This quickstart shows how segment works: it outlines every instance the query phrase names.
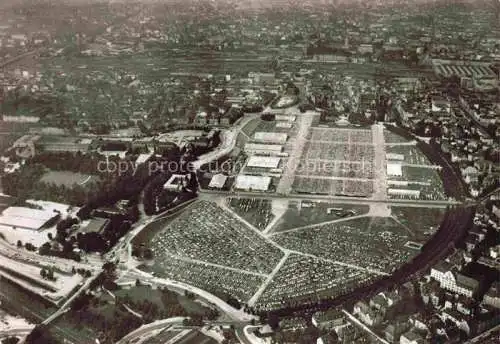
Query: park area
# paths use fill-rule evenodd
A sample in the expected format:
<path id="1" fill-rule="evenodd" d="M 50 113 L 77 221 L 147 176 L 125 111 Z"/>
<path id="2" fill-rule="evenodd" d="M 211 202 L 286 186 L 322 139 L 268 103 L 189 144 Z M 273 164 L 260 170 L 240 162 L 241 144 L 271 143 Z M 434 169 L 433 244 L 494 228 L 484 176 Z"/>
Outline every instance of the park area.
<path id="1" fill-rule="evenodd" d="M 446 212 L 446 208 L 423 208 L 395 206 L 391 206 L 391 215 L 402 224 L 408 227 L 414 232 L 416 236 L 422 236 L 427 237 L 438 229 L 443 219 Z"/>
<path id="2" fill-rule="evenodd" d="M 98 294 L 90 298 L 90 302 L 76 312 L 68 312 L 54 322 L 52 328 L 61 328 L 73 334 L 71 338 L 82 338 L 74 343 L 89 343 L 89 338 L 99 338 L 101 343 L 106 344 L 116 343 L 119 339 L 142 325 L 156 320 L 174 317 L 202 317 L 206 319 L 214 319 L 218 315 L 216 311 L 208 308 L 197 302 L 192 295 L 178 293 L 165 288 L 153 289 L 149 286 L 138 285 L 125 290 L 121 288 L 110 290 L 104 289 Z"/>

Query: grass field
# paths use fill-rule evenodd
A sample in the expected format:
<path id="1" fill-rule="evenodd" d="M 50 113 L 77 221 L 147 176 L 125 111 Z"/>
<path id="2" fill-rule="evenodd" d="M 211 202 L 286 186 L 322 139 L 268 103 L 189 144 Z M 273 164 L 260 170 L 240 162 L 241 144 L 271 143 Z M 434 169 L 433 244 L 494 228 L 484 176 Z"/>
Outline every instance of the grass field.
<path id="1" fill-rule="evenodd" d="M 51 184 L 55 184 L 60 186 L 63 185 L 66 187 L 72 187 L 76 184 L 77 185 L 84 185 L 88 183 L 92 183 L 96 181 L 96 177 L 90 175 L 68 171 L 50 171 L 41 176 L 40 182 Z"/>
<path id="2" fill-rule="evenodd" d="M 262 122 L 260 118 L 256 118 L 251 120 L 240 130 L 249 137 L 252 137 L 254 133 L 260 124 L 260 122 Z"/>
<path id="3" fill-rule="evenodd" d="M 274 232 L 279 232 L 303 226 L 318 224 L 324 222 L 336 220 L 347 216 L 364 214 L 369 211 L 369 207 L 366 205 L 356 205 L 338 204 L 318 202 L 317 203 L 301 202 L 294 202 L 290 204 L 288 209 L 276 225 Z M 350 210 L 354 212 L 354 214 L 349 214 Z M 328 209 L 333 209 L 329 214 Z"/>
<path id="4" fill-rule="evenodd" d="M 141 302 L 147 300 L 159 306 L 161 310 L 166 310 L 172 305 L 167 305 L 163 302 L 162 298 L 162 294 L 160 290 L 155 290 L 148 286 L 137 286 L 128 290 L 124 289 L 113 292 L 118 297 L 123 297 L 127 296 L 131 298 L 134 302 Z M 176 294 L 177 302 L 187 313 L 191 314 L 204 315 L 208 314 L 208 309 L 199 303 L 185 296 L 180 294 Z"/>
<path id="5" fill-rule="evenodd" d="M 415 208 L 391 206 L 391 212 L 393 217 L 394 217 L 413 231 L 418 235 L 428 231 L 436 230 L 439 226 L 446 212 L 446 209 L 432 208 Z"/>
<path id="6" fill-rule="evenodd" d="M 256 132 L 283 132 L 288 133 L 291 129 L 286 128 L 282 128 L 276 127 L 277 121 L 268 121 L 260 120 L 260 121 L 255 131 Z"/>

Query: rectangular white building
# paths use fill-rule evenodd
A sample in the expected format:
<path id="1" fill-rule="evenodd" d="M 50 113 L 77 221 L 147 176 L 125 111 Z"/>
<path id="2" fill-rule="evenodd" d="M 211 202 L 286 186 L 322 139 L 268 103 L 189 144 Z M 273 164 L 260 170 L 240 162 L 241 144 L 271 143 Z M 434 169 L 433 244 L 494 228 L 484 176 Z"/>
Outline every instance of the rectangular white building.
<path id="1" fill-rule="evenodd" d="M 408 196 L 414 198 L 419 198 L 420 196 L 420 190 L 401 189 L 397 189 L 389 188 L 387 191 L 389 195 Z"/>
<path id="2" fill-rule="evenodd" d="M 391 160 L 404 161 L 405 156 L 403 154 L 391 153 L 386 153 L 386 158 L 387 160 Z"/>
<path id="3" fill-rule="evenodd" d="M 278 121 L 282 121 L 295 122 L 296 118 L 297 117 L 293 115 L 289 115 L 277 114 L 275 116 L 275 120 Z"/>
<path id="4" fill-rule="evenodd" d="M 265 176 L 241 175 L 237 175 L 234 188 L 238 190 L 253 191 L 267 191 L 271 183 L 271 177 Z"/>
<path id="5" fill-rule="evenodd" d="M 51 210 L 43 210 L 35 209 L 24 207 L 10 207 L 5 209 L 0 216 L 0 225 L 12 227 L 28 229 L 33 230 L 38 230 L 51 220 L 60 214 Z"/>
<path id="6" fill-rule="evenodd" d="M 276 128 L 278 128 L 291 129 L 293 125 L 291 122 L 284 121 L 280 121 L 276 123 Z"/>
<path id="7" fill-rule="evenodd" d="M 390 176 L 402 176 L 402 165 L 401 163 L 389 162 L 387 164 L 387 175 Z"/>
<path id="8" fill-rule="evenodd" d="M 254 140 L 260 142 L 272 143 L 279 144 L 283 144 L 287 142 L 288 136 L 286 133 L 266 132 L 256 132 L 254 135 Z"/>
<path id="9" fill-rule="evenodd" d="M 278 167 L 281 159 L 282 158 L 270 156 L 257 156 L 253 155 L 248 159 L 247 166 L 250 167 L 257 167 L 273 169 Z"/>
<path id="10" fill-rule="evenodd" d="M 276 155 L 283 152 L 283 145 L 273 144 L 263 144 L 251 143 L 247 143 L 244 148 L 244 151 L 249 154 Z"/>
<path id="11" fill-rule="evenodd" d="M 210 188 L 214 188 L 219 189 L 223 188 L 227 180 L 227 176 L 223 174 L 219 173 L 220 174 L 215 174 L 212 178 L 208 186 Z"/>

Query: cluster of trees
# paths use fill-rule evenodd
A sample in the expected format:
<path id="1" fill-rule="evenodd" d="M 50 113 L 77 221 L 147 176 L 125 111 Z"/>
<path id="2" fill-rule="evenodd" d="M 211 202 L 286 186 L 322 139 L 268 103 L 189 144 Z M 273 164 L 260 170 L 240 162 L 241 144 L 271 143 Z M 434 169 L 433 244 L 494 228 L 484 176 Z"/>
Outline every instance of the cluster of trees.
<path id="1" fill-rule="evenodd" d="M 114 343 L 127 334 L 140 326 L 144 323 L 149 323 L 159 319 L 163 319 L 178 316 L 190 316 L 198 319 L 199 324 L 203 324 L 203 317 L 199 315 L 193 315 L 186 311 L 179 302 L 178 298 L 178 294 L 167 289 L 159 289 L 161 300 L 161 304 L 155 303 L 147 299 L 134 299 L 128 294 L 116 297 L 113 316 L 112 318 L 107 317 L 100 313 L 95 311 L 98 306 L 102 306 L 103 301 L 89 294 L 83 294 L 76 298 L 71 306 L 73 311 L 72 314 L 77 317 L 77 321 L 88 324 L 104 335 L 99 339 L 101 343 Z M 97 277 L 98 281 L 93 284 L 93 287 L 100 285 L 107 289 L 112 291 L 118 289 L 118 287 L 113 288 L 108 285 L 103 285 L 108 281 L 112 280 L 115 273 L 116 267 L 111 263 L 106 263 L 103 267 L 103 273 Z M 219 315 L 216 310 L 207 309 L 205 315 L 210 320 L 216 319 Z M 142 315 L 142 319 L 132 314 L 123 306 L 125 306 Z"/>
<path id="2" fill-rule="evenodd" d="M 121 174 L 113 177 L 97 192 L 90 198 L 77 214 L 79 218 L 86 219 L 90 218 L 92 211 L 100 207 L 107 206 L 113 206 L 117 201 L 126 199 L 130 200 L 132 206 L 137 205 L 139 196 L 149 181 L 153 179 L 159 174 L 161 169 L 156 168 L 165 158 L 151 160 L 148 164 L 143 164 L 135 168 L 129 168 Z M 137 219 L 132 219 L 134 223 Z M 166 153 L 167 157 L 170 154 Z"/>
<path id="3" fill-rule="evenodd" d="M 324 334 L 330 337 L 329 339 L 333 341 L 327 343 L 334 343 L 338 342 L 338 338 L 334 331 L 329 332 L 323 331 L 321 331 L 317 328 L 311 325 L 310 325 L 304 329 L 300 329 L 285 331 L 279 331 L 274 335 L 273 339 L 274 343 L 280 344 L 285 343 L 290 343 L 305 344 L 316 343 L 317 339 Z M 323 334 L 322 332 L 327 332 Z"/>
<path id="4" fill-rule="evenodd" d="M 359 112 L 350 112 L 348 116 L 348 121 L 353 124 L 366 125 L 370 125 L 374 123 L 377 117 L 373 116 L 368 117 L 364 114 Z"/>
<path id="5" fill-rule="evenodd" d="M 144 247 L 146 246 L 141 245 L 139 246 L 133 246 L 132 253 L 133 256 L 138 258 L 148 260 L 152 260 L 154 257 L 152 250 L 149 248 Z"/>
<path id="6" fill-rule="evenodd" d="M 43 268 L 40 270 L 40 274 L 42 278 L 52 281 L 56 281 L 56 277 L 54 275 L 54 270 L 51 268 Z"/>
<path id="7" fill-rule="evenodd" d="M 1 344 L 15 344 L 19 343 L 20 339 L 16 337 L 8 337 L 4 339 L 1 342 Z"/>
<path id="8" fill-rule="evenodd" d="M 4 193 L 18 198 L 19 202 L 22 202 L 29 198 L 31 195 L 35 185 L 41 177 L 45 172 L 45 167 L 40 164 L 28 164 L 22 166 L 17 172 L 3 175 L 1 178 L 1 182 L 3 189 Z"/>
<path id="9" fill-rule="evenodd" d="M 24 246 L 26 250 L 31 251 L 33 252 L 37 250 L 37 247 L 30 243 L 25 243 Z M 19 248 L 23 246 L 23 245 L 21 241 L 19 240 L 18 239 L 17 246 Z"/>
<path id="10" fill-rule="evenodd" d="M 276 117 L 276 115 L 275 114 L 265 113 L 260 116 L 261 120 L 266 121 L 274 121 Z"/>
<path id="11" fill-rule="evenodd" d="M 63 344 L 53 336 L 49 330 L 48 326 L 43 324 L 41 325 L 37 325 L 30 333 L 26 338 L 25 343 L 28 344 Z"/>
<path id="12" fill-rule="evenodd" d="M 99 338 L 100 343 L 107 344 L 113 344 L 129 333 L 140 327 L 143 323 L 143 321 L 123 308 L 119 307 L 115 307 L 111 317 L 102 314 L 92 309 L 90 306 L 99 306 L 99 301 L 97 298 L 89 297 L 85 302 L 80 309 L 72 313 L 76 321 L 91 327 L 101 334 Z"/>
<path id="13" fill-rule="evenodd" d="M 61 171 L 68 171 L 94 175 L 99 172 L 99 162 L 103 160 L 103 156 L 95 152 L 83 153 L 79 151 L 75 153 L 71 152 L 45 152 L 43 151 L 38 153 L 30 159 L 30 163 L 42 165 L 52 170 Z M 113 160 L 113 157 L 109 158 Z"/>

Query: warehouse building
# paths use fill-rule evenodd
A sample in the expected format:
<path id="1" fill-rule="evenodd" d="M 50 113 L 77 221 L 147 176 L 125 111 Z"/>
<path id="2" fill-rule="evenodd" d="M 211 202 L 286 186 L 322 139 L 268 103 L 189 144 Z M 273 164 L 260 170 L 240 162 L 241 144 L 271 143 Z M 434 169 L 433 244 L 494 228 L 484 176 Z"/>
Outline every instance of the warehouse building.
<path id="1" fill-rule="evenodd" d="M 276 169 L 279 165 L 281 159 L 279 157 L 265 156 L 257 156 L 253 155 L 248 159 L 247 166 L 250 167 L 258 167 L 263 168 Z"/>
<path id="2" fill-rule="evenodd" d="M 60 218 L 60 213 L 50 210 L 42 210 L 23 207 L 10 207 L 5 209 L 0 216 L 0 225 L 15 228 L 19 228 L 33 230 L 38 230 L 53 225 Z"/>
<path id="3" fill-rule="evenodd" d="M 266 132 L 256 132 L 254 135 L 254 140 L 260 142 L 272 143 L 277 144 L 283 144 L 287 142 L 288 136 L 286 133 Z"/>
<path id="4" fill-rule="evenodd" d="M 247 143 L 246 145 L 245 143 L 244 151 L 248 154 L 252 154 L 273 155 L 277 155 L 283 152 L 283 145 L 273 144 L 265 144 Z"/>
<path id="5" fill-rule="evenodd" d="M 238 190 L 251 191 L 267 191 L 271 183 L 271 177 L 264 176 L 244 175 L 237 175 L 234 188 Z"/>

